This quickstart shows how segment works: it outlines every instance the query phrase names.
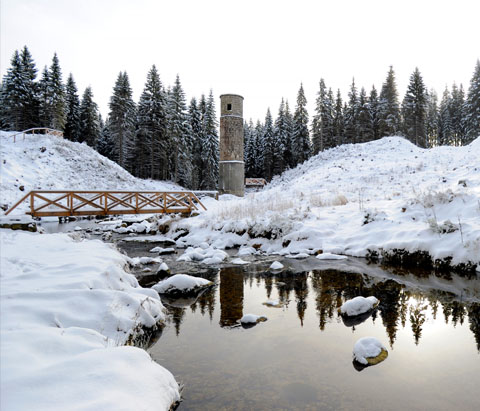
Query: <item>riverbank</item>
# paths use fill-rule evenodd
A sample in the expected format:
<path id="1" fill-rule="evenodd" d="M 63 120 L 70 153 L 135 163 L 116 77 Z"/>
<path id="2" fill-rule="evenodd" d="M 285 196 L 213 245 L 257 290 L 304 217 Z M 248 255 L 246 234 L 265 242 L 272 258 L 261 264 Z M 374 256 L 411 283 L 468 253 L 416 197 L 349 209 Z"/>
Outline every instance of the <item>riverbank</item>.
<path id="1" fill-rule="evenodd" d="M 112 247 L 99 240 L 76 241 L 67 234 L 42 234 L 13 231 L 1 229 L 0 233 L 1 243 L 1 300 L 1 361 L 1 408 L 7 410 L 35 409 L 40 410 L 99 410 L 167 409 L 180 398 L 178 385 L 171 373 L 152 360 L 145 350 L 125 344 L 143 333 L 143 329 L 161 326 L 164 320 L 164 308 L 157 293 L 153 290 L 140 287 L 135 277 L 125 271 L 128 259 Z"/>

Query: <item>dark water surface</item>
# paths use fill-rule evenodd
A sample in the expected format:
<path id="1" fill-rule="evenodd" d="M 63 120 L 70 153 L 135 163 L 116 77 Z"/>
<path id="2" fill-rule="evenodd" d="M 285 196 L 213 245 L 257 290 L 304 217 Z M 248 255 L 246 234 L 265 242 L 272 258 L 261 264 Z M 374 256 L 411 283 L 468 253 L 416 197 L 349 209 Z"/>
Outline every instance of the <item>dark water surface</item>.
<path id="1" fill-rule="evenodd" d="M 168 307 L 168 324 L 159 340 L 149 351 L 153 358 L 173 373 L 177 380 L 185 386 L 180 410 L 480 410 L 480 280 L 449 276 L 445 278 L 407 273 L 394 274 L 377 269 L 373 275 L 343 272 L 349 268 L 347 263 L 342 269 L 311 270 L 294 274 L 272 276 L 257 268 L 227 267 L 214 274 L 203 274 L 219 285 L 194 301 L 181 301 Z M 376 337 L 388 348 L 389 356 L 383 363 L 359 371 L 352 365 L 352 350 L 356 340 L 366 336 Z M 360 324 L 345 323 L 336 311 L 344 301 L 358 295 L 375 295 L 380 301 L 379 308 Z M 269 320 L 248 329 L 238 326 L 238 320 L 247 313 L 267 316 Z M 279 308 L 267 307 L 261 303 L 277 298 L 283 305 Z"/>

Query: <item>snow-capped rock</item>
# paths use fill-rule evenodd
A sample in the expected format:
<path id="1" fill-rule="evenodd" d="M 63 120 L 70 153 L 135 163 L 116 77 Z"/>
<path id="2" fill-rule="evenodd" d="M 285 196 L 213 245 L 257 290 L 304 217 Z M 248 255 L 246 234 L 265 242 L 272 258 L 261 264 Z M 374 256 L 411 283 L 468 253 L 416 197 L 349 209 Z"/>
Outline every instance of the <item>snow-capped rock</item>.
<path id="1" fill-rule="evenodd" d="M 376 307 L 379 303 L 379 301 L 376 297 L 372 296 L 366 297 L 359 296 L 347 301 L 341 306 L 339 310 L 341 314 L 349 316 L 354 316 L 362 314 L 367 312 L 371 310 Z"/>
<path id="2" fill-rule="evenodd" d="M 155 290 L 160 294 L 176 294 L 183 295 L 195 293 L 214 284 L 210 281 L 205 279 L 184 274 L 177 274 L 173 276 L 161 281 L 152 287 Z"/>
<path id="3" fill-rule="evenodd" d="M 373 337 L 365 337 L 358 340 L 355 344 L 353 350 L 353 356 L 354 360 L 364 365 L 373 365 L 377 364 L 382 361 L 388 356 L 388 352 L 381 342 L 377 339 Z"/>

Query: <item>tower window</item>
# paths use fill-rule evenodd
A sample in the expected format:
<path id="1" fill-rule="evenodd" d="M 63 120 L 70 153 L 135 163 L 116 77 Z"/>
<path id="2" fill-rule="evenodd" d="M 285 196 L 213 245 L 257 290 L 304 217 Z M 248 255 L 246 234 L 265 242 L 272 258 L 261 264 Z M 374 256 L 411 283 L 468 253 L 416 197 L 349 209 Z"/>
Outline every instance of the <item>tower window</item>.
<path id="1" fill-rule="evenodd" d="M 232 104 L 227 104 L 227 111 L 231 111 L 232 109 Z"/>

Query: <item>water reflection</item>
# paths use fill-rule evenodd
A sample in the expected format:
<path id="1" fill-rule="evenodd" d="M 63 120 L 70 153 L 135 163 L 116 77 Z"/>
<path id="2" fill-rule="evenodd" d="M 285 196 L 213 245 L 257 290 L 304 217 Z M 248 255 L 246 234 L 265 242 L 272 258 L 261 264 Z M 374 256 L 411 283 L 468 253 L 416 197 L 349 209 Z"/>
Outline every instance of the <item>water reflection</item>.
<path id="1" fill-rule="evenodd" d="M 475 340 L 478 352 L 480 349 L 480 306 L 479 299 L 474 290 L 467 300 L 463 299 L 462 294 L 433 288 L 422 291 L 421 287 L 411 281 L 412 276 L 418 279 L 419 283 L 429 278 L 425 274 L 415 275 L 410 272 L 408 286 L 389 278 L 370 277 L 364 274 L 352 273 L 335 270 L 315 270 L 310 272 L 288 273 L 273 276 L 255 267 L 230 267 L 220 269 L 215 279 L 212 273 L 208 278 L 217 282 L 218 289 L 208 290 L 193 301 L 184 301 L 180 304 L 171 303 L 167 307 L 169 319 L 173 324 L 178 335 L 188 309 L 195 313 L 198 309 L 203 316 L 208 315 L 213 320 L 216 303 L 216 295 L 218 291 L 220 307 L 219 325 L 223 328 L 235 327 L 244 313 L 245 288 L 264 288 L 268 299 L 275 293 L 283 310 L 291 309 L 290 303 L 294 302 L 299 324 L 303 327 L 306 315 L 309 310 L 315 310 L 318 320 L 318 328 L 323 331 L 333 322 L 341 322 L 355 332 L 358 325 L 370 320 L 374 323 L 380 319 L 386 333 L 390 347 L 394 347 L 399 329 L 411 329 L 413 341 L 418 346 L 421 342 L 423 329 L 428 319 L 436 320 L 440 310 L 447 324 L 451 323 L 454 327 L 467 321 Z M 376 309 L 364 315 L 351 319 L 342 318 L 337 310 L 346 301 L 360 295 L 366 297 L 372 295 L 379 299 L 380 303 Z M 468 280 L 462 279 L 464 286 L 469 287 Z M 477 283 L 472 283 L 471 289 L 479 288 Z"/>

